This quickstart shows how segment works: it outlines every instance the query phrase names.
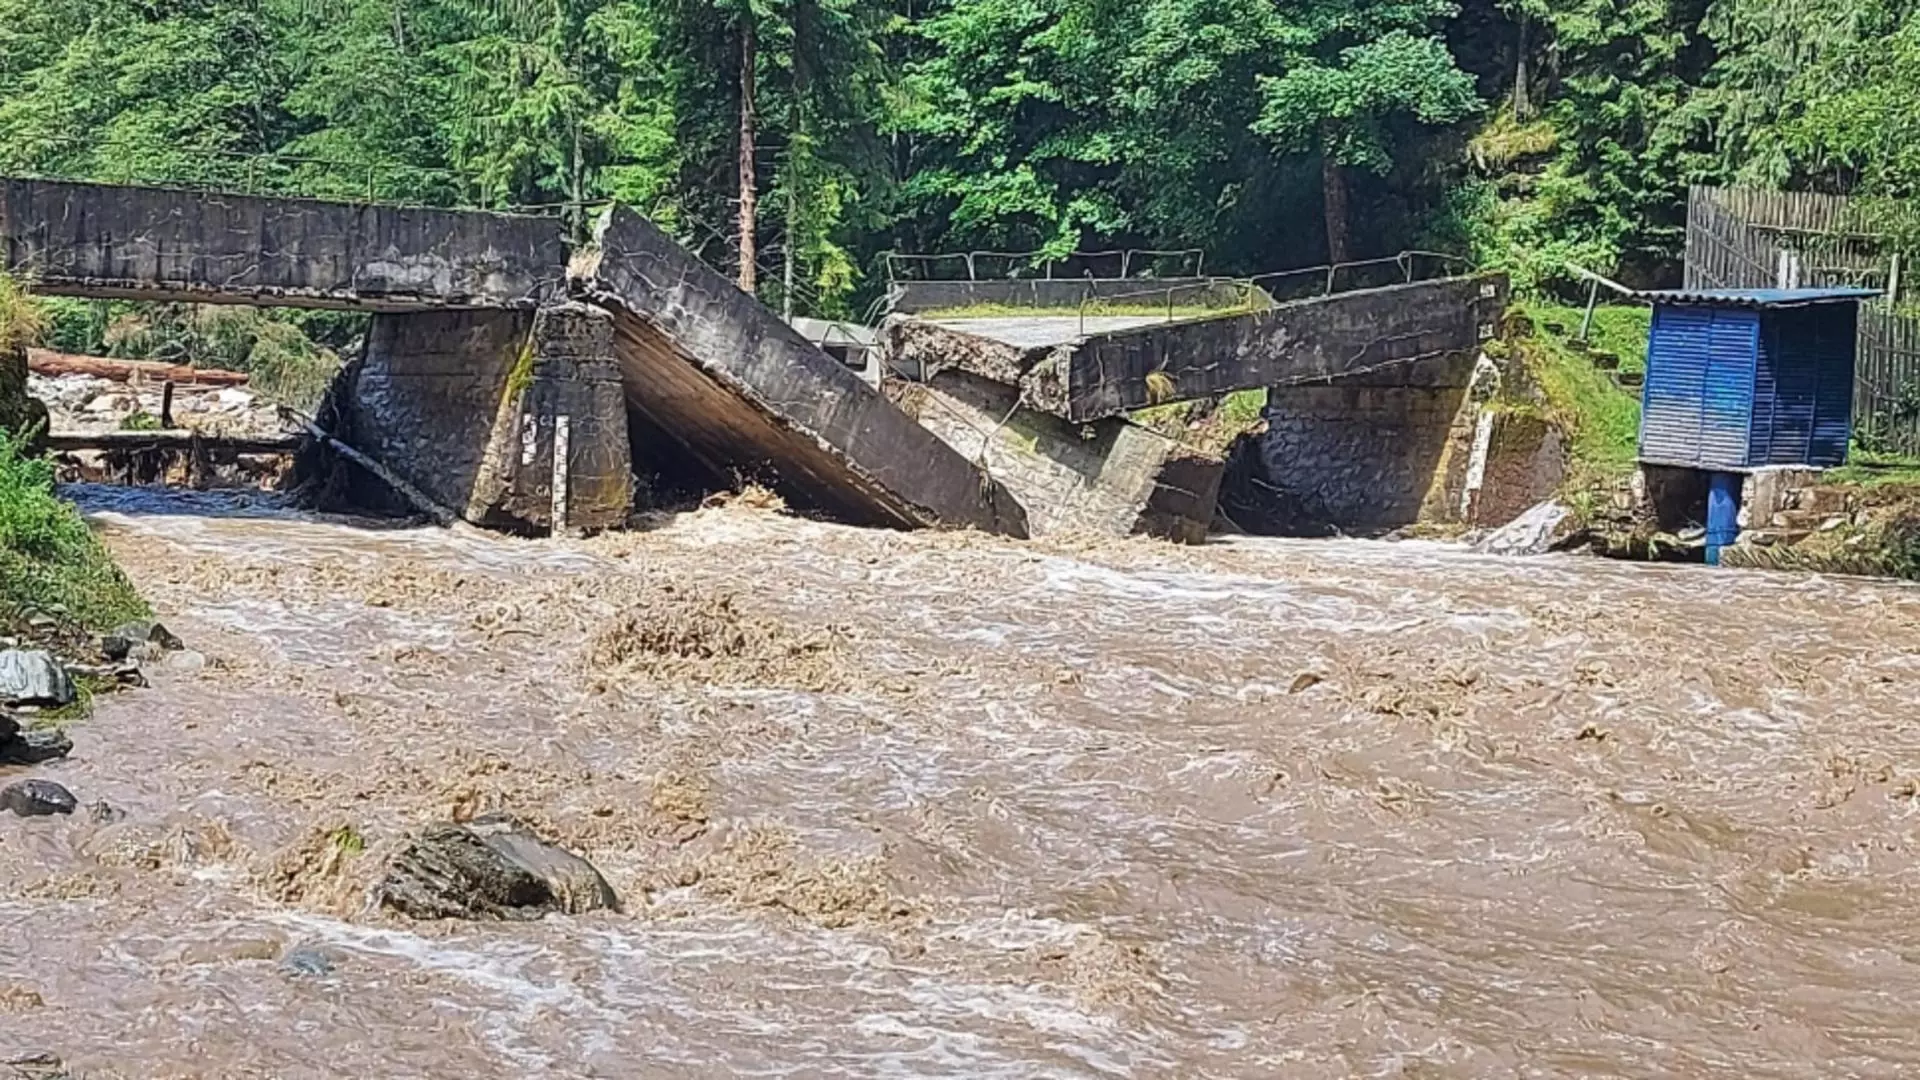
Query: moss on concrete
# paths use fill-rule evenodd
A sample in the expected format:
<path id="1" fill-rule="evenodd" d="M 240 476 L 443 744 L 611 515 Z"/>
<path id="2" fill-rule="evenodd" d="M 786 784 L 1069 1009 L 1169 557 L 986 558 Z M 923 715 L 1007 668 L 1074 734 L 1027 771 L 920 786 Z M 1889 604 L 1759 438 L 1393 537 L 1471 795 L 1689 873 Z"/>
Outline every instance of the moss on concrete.
<path id="1" fill-rule="evenodd" d="M 1199 453 L 1217 457 L 1224 456 L 1241 436 L 1255 429 L 1262 421 L 1269 394 L 1265 389 L 1233 392 L 1220 398 L 1174 403 L 1136 411 L 1128 415 L 1132 421 L 1174 440 Z"/>

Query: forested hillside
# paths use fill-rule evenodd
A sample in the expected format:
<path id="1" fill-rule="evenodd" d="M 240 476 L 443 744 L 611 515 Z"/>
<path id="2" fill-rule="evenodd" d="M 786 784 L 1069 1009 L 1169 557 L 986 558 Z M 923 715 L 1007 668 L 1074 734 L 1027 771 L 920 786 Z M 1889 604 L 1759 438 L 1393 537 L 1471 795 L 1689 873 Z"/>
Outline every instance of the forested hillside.
<path id="1" fill-rule="evenodd" d="M 790 291 L 799 311 L 850 311 L 872 294 L 882 250 L 1205 248 L 1210 271 L 1252 273 L 1424 247 L 1463 252 L 1517 270 L 1523 287 L 1553 277 L 1566 257 L 1643 282 L 1671 281 L 1688 182 L 1731 180 L 1902 197 L 1919 181 L 1920 26 L 1909 5 L 1871 0 L 970 0 L 0 0 L 0 171 L 122 180 L 174 180 L 248 189 L 569 212 L 608 197 L 633 203 L 776 304 Z"/>

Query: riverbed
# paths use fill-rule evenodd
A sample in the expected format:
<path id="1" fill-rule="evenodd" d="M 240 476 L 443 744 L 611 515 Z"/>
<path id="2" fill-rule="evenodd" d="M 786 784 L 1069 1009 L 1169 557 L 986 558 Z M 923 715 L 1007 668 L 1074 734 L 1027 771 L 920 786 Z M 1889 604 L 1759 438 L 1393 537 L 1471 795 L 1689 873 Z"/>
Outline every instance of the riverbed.
<path id="1" fill-rule="evenodd" d="M 1024 544 L 968 535 L 855 530 L 743 503 L 660 519 L 646 530 L 585 540 L 526 540 L 313 517 L 264 497 L 73 488 L 161 619 L 206 659 L 155 672 L 151 688 L 103 697 L 67 760 L 33 770 L 125 815 L 0 821 L 0 1059 L 43 1050 L 85 1077 L 1176 1076 L 1902 1076 L 1920 1067 L 1920 590 L 1893 583 L 1552 557 L 1502 560 L 1439 544 L 1235 539 L 1189 550 L 1148 541 Z M 368 905 L 381 857 L 419 826 L 497 809 L 592 858 L 622 896 L 624 910 L 522 923 L 408 923 Z M 318 951 L 330 971 L 288 970 L 292 950 Z"/>

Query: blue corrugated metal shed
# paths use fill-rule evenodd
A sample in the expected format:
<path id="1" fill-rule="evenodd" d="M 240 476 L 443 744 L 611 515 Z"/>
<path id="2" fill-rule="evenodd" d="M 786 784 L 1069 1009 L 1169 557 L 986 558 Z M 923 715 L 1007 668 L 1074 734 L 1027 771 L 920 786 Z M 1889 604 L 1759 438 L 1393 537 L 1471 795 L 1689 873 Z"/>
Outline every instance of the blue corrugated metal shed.
<path id="1" fill-rule="evenodd" d="M 1773 465 L 1835 466 L 1844 463 L 1849 442 L 1858 301 L 1879 294 L 1865 289 L 1804 289 L 1800 290 L 1719 290 L 1640 293 L 1655 305 L 1643 398 L 1640 458 L 1649 463 L 1726 471 Z"/>

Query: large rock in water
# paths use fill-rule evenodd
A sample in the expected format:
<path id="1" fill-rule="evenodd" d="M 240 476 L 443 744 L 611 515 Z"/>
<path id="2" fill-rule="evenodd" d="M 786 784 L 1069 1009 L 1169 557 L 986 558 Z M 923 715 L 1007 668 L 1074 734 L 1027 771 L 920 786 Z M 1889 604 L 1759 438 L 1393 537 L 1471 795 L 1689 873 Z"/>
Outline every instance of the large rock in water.
<path id="1" fill-rule="evenodd" d="M 378 889 L 381 904 L 414 918 L 532 919 L 554 911 L 575 914 L 603 908 L 618 909 L 618 897 L 596 868 L 584 859 L 538 837 L 520 823 L 504 816 L 489 814 L 470 823 L 430 826 L 395 857 Z"/>
<path id="2" fill-rule="evenodd" d="M 21 730 L 11 717 L 0 717 L 0 759 L 0 765 L 33 765 L 69 756 L 73 747 L 71 739 L 58 729 Z"/>
<path id="3" fill-rule="evenodd" d="M 38 650 L 0 649 L 0 703 L 62 706 L 74 701 L 75 687 L 68 673 L 50 653 Z"/>
<path id="4" fill-rule="evenodd" d="M 0 790 L 0 810 L 10 811 L 21 817 L 64 815 L 72 814 L 77 806 L 77 800 L 67 788 L 55 782 L 41 779 L 26 779 L 11 784 Z"/>

